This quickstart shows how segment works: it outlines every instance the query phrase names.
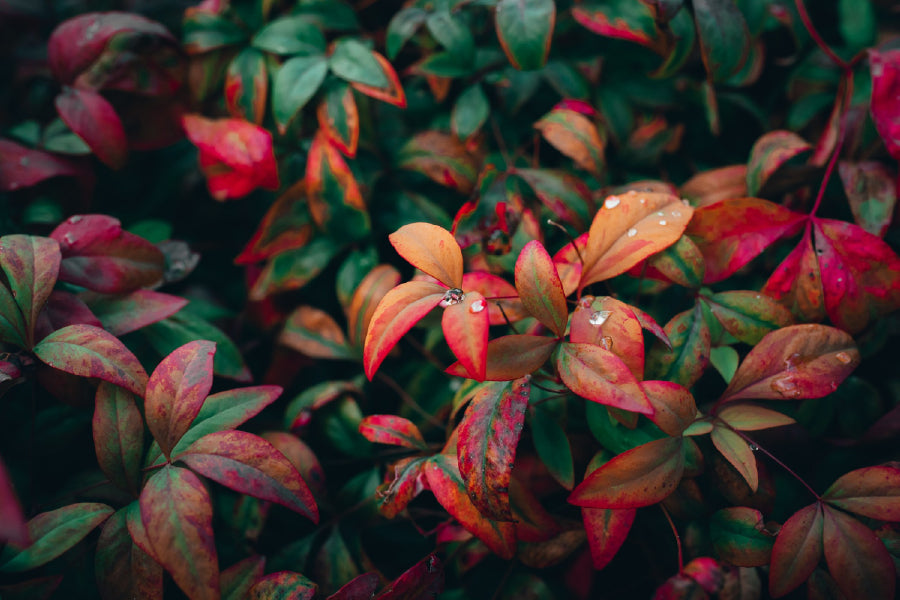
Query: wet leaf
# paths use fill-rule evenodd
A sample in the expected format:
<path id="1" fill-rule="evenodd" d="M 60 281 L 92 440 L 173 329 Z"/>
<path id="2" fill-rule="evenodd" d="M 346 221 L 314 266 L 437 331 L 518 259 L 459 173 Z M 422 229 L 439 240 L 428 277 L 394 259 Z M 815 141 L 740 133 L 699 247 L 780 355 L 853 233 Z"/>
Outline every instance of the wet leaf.
<path id="1" fill-rule="evenodd" d="M 6 276 L 12 297 L 6 292 L 2 293 L 4 313 L 3 318 L 8 322 L 3 331 L 24 346 L 31 347 L 34 343 L 34 331 L 39 316 L 51 293 L 56 282 L 60 267 L 61 257 L 58 243 L 51 239 L 17 234 L 0 237 L 0 267 Z M 13 299 L 18 309 L 13 308 Z"/>
<path id="2" fill-rule="evenodd" d="M 848 598 L 893 598 L 896 586 L 896 577 L 894 565 L 890 555 L 884 545 L 869 528 L 853 518 L 828 506 L 824 506 L 823 544 L 825 557 L 829 570 L 841 591 Z"/>
<path id="3" fill-rule="evenodd" d="M 769 399 L 776 400 L 817 398 L 831 393 L 853 371 L 860 361 L 859 353 L 853 340 L 847 333 L 837 329 L 820 325 L 810 324 L 786 327 L 766 335 L 746 356 L 722 398 L 731 401 L 741 399 Z"/>
<path id="4" fill-rule="evenodd" d="M 356 356 L 349 346 L 341 328 L 327 312 L 308 306 L 300 306 L 290 314 L 278 339 L 278 343 L 288 347 L 312 358 L 335 359 L 351 359 Z"/>
<path id="5" fill-rule="evenodd" d="M 368 441 L 401 446 L 418 450 L 426 450 L 427 446 L 417 426 L 406 418 L 387 414 L 381 415 L 371 415 L 364 418 L 360 424 L 360 432 Z"/>
<path id="6" fill-rule="evenodd" d="M 468 405 L 458 428 L 459 440 L 457 451 L 459 470 L 471 500 L 482 514 L 496 520 L 513 521 L 509 497 L 510 478 L 517 447 L 524 423 L 530 390 L 530 382 L 524 378 L 508 383 L 491 383 L 479 390 Z"/>
<path id="7" fill-rule="evenodd" d="M 710 519 L 710 532 L 713 549 L 719 558 L 739 567 L 757 567 L 769 564 L 775 537 L 766 531 L 762 513 L 757 510 L 746 507 L 730 507 L 717 511 Z"/>
<path id="8" fill-rule="evenodd" d="M 318 510 L 311 492 L 299 473 L 286 457 L 267 441 L 260 437 L 243 431 L 221 431 L 208 434 L 195 442 L 176 458 L 194 471 L 233 490 L 283 505 L 316 522 L 318 521 Z"/>
<path id="9" fill-rule="evenodd" d="M 445 307 L 442 316 L 442 330 L 449 347 L 468 374 L 477 381 L 484 381 L 486 374 L 488 337 L 489 331 L 489 314 L 487 310 L 487 302 L 479 292 L 467 292 L 462 301 Z"/>
<path id="10" fill-rule="evenodd" d="M 837 479 L 826 491 L 821 498 L 829 503 L 848 511 L 874 519 L 888 521 L 900 521 L 900 469 L 894 466 L 882 465 L 853 470 Z"/>
<path id="11" fill-rule="evenodd" d="M 97 391 L 92 424 L 94 444 L 99 466 L 106 476 L 117 486 L 136 495 L 139 491 L 142 477 L 141 464 L 143 445 L 144 423 L 134 395 L 127 390 L 103 381 Z"/>
<path id="12" fill-rule="evenodd" d="M 525 309 L 555 333 L 560 338 L 565 335 L 568 318 L 568 308 L 564 291 L 552 259 L 539 240 L 534 240 L 525 245 L 516 261 L 515 272 L 516 289 Z"/>
<path id="13" fill-rule="evenodd" d="M 587 343 L 599 346 L 610 351 L 621 359 L 629 368 L 637 380 L 643 379 L 644 369 L 644 342 L 641 324 L 630 306 L 610 296 L 597 297 L 583 296 L 572 314 L 569 339 L 573 343 Z"/>
<path id="14" fill-rule="evenodd" d="M 385 476 L 385 482 L 378 488 L 378 508 L 382 515 L 389 519 L 395 518 L 425 487 L 424 482 L 425 478 L 423 468 L 427 459 L 420 457 L 411 457 L 400 460 L 388 467 Z"/>
<path id="15" fill-rule="evenodd" d="M 50 367 L 81 377 L 95 377 L 122 387 L 141 397 L 148 382 L 147 375 L 135 356 L 118 339 L 102 329 L 88 325 L 70 325 L 54 332 L 42 340 L 33 350 L 36 356 Z"/>
<path id="16" fill-rule="evenodd" d="M 616 355 L 602 347 L 586 344 L 561 343 L 557 359 L 557 369 L 564 384 L 574 393 L 587 399 L 601 404 L 648 415 L 653 414 L 653 408 L 628 366 Z"/>
<path id="17" fill-rule="evenodd" d="M 549 52 L 556 18 L 556 8 L 553 0 L 502 0 L 497 4 L 495 15 L 495 26 L 500 43 L 512 65 L 519 70 L 533 70 L 543 67 Z"/>
<path id="18" fill-rule="evenodd" d="M 595 124 L 586 116 L 576 111 L 565 108 L 555 108 L 536 123 L 535 127 L 549 143 L 562 153 L 572 159 L 579 167 L 599 176 L 605 168 L 604 143 Z"/>

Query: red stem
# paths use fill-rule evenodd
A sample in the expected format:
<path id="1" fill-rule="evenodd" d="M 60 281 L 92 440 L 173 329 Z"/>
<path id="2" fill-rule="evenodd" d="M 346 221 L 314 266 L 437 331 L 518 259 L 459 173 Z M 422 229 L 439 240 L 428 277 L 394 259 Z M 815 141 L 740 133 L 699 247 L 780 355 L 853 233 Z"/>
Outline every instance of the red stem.
<path id="1" fill-rule="evenodd" d="M 821 497 L 805 480 L 778 458 L 766 449 L 758 445 L 748 436 L 742 432 L 733 428 L 728 427 L 750 445 L 751 449 L 755 449 L 761 452 L 767 456 L 798 481 L 819 501 L 821 501 Z"/>
<path id="2" fill-rule="evenodd" d="M 676 542 L 678 557 L 678 573 L 680 574 L 684 571 L 683 553 L 682 542 L 681 544 L 680 536 L 674 523 L 668 511 L 663 504 L 659 504 L 659 505 L 667 520 L 672 530 Z"/>
<path id="3" fill-rule="evenodd" d="M 837 118 L 838 122 L 837 124 L 838 130 L 836 143 L 830 157 L 812 209 L 809 216 L 814 217 L 822 201 L 828 183 L 832 175 L 844 143 L 845 133 L 844 121 L 849 108 L 853 90 L 852 72 L 848 66 L 842 75 L 841 84 L 840 88 L 842 92 L 836 100 L 841 103 Z"/>
<path id="4" fill-rule="evenodd" d="M 807 11 L 803 0 L 795 0 L 795 5 L 805 28 L 813 40 L 826 55 L 837 65 L 846 71 L 849 67 L 849 64 L 837 55 L 823 39 L 815 28 Z"/>

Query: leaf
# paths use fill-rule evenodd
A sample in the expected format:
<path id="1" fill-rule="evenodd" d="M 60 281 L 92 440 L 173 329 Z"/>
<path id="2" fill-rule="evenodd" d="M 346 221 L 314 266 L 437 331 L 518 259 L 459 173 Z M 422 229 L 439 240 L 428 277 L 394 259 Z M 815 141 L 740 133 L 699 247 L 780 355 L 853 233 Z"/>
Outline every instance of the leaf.
<path id="1" fill-rule="evenodd" d="M 378 489 L 378 511 L 389 520 L 395 518 L 424 488 L 425 477 L 423 468 L 427 459 L 422 457 L 409 457 L 398 461 L 386 469 L 385 481 Z"/>
<path id="2" fill-rule="evenodd" d="M 347 318 L 347 328 L 350 344 L 354 347 L 361 347 L 365 340 L 368 328 L 377 306 L 387 293 L 399 284 L 401 278 L 399 272 L 393 266 L 382 264 L 375 267 L 356 285 L 350 303 L 346 308 Z"/>
<path id="3" fill-rule="evenodd" d="M 531 240 L 522 250 L 516 262 L 515 271 L 516 288 L 525 309 L 555 333 L 558 338 L 564 337 L 568 318 L 568 309 L 563 288 L 552 259 L 539 240 Z"/>
<path id="4" fill-rule="evenodd" d="M 207 184 L 210 194 L 219 201 L 242 197 L 259 187 L 270 190 L 277 190 L 280 184 L 272 144 L 272 135 L 266 130 L 249 122 L 238 119 L 210 119 L 194 114 L 186 114 L 181 118 L 186 135 L 198 149 L 200 167 L 207 179 Z"/>
<path id="5" fill-rule="evenodd" d="M 427 223 L 411 223 L 400 228 L 389 236 L 391 243 L 397 252 L 412 265 L 435 278 L 449 288 L 459 288 L 462 283 L 463 263 L 462 254 L 456 241 L 450 233 L 441 227 Z"/>
<path id="6" fill-rule="evenodd" d="M 293 434 L 279 431 L 267 431 L 260 436 L 270 443 L 290 461 L 310 488 L 315 498 L 325 494 L 325 474 L 317 457 L 309 446 Z"/>
<path id="7" fill-rule="evenodd" d="M 301 248 L 310 242 L 313 229 L 306 199 L 306 190 L 305 181 L 301 179 L 282 193 L 269 208 L 259 223 L 255 232 L 242 251 L 234 260 L 235 264 L 244 265 L 266 260 L 286 251 Z"/>
<path id="8" fill-rule="evenodd" d="M 111 507 L 100 503 L 77 503 L 39 514 L 27 522 L 28 538 L 33 541 L 29 546 L 25 547 L 11 543 L 6 546 L 0 554 L 0 572 L 9 573 L 16 573 L 29 570 L 45 564 L 58 557 L 77 544 L 95 528 L 106 520 L 114 512 Z"/>
<path id="9" fill-rule="evenodd" d="M 6 327 L 9 336 L 14 329 L 20 342 L 30 348 L 34 343 L 34 330 L 39 316 L 55 285 L 60 267 L 61 256 L 58 243 L 51 239 L 17 234 L 0 237 L 0 267 L 5 275 L 13 298 L 21 315 L 16 315 L 9 297 L 4 291 L 2 295 L 5 300 L 3 304 L 4 312 L 3 318 L 9 323 Z"/>
<path id="10" fill-rule="evenodd" d="M 596 345 L 610 351 L 621 359 L 628 367 L 637 380 L 643 379 L 644 369 L 644 342 L 641 324 L 630 306 L 610 296 L 599 297 L 583 296 L 572 313 L 569 338 L 572 343 L 586 343 Z"/>
<path id="11" fill-rule="evenodd" d="M 145 414 L 148 428 L 168 459 L 172 450 L 190 426 L 199 411 L 211 388 L 213 379 L 213 356 L 217 348 L 213 342 L 203 340 L 186 343 L 164 358 L 153 372 L 147 384 L 145 399 Z"/>
<path id="12" fill-rule="evenodd" d="M 574 7 L 571 14 L 577 22 L 596 34 L 617 39 L 638 43 L 654 50 L 661 50 L 663 39 L 656 25 L 654 15 L 644 2 L 633 2 L 629 0 L 614 0 L 601 3 L 588 3 Z"/>
<path id="13" fill-rule="evenodd" d="M 342 249 L 342 245 L 330 237 L 317 236 L 307 244 L 274 255 L 264 268 L 248 294 L 251 301 L 260 301 L 273 294 L 302 288 L 315 278 Z"/>
<path id="14" fill-rule="evenodd" d="M 717 557 L 738 567 L 757 567 L 769 564 L 775 537 L 766 530 L 762 514 L 757 510 L 746 507 L 730 507 L 719 510 L 710 517 L 710 536 L 714 551 Z"/>
<path id="15" fill-rule="evenodd" d="M 55 105 L 60 117 L 71 130 L 88 145 L 100 161 L 113 169 L 120 169 L 126 164 L 128 151 L 128 142 L 122 121 L 111 104 L 100 94 L 91 90 L 65 87 L 55 100 Z"/>
<path id="16" fill-rule="evenodd" d="M 74 215 L 54 229 L 50 236 L 58 242 L 63 257 L 59 271 L 59 279 L 95 291 L 110 294 L 128 293 L 143 287 L 150 287 L 162 283 L 166 265 L 165 256 L 155 245 L 138 236 L 123 230 L 118 219 L 104 215 Z"/>
<path id="17" fill-rule="evenodd" d="M 487 346 L 487 362 L 485 374 L 485 381 L 506 381 L 515 379 L 534 372 L 542 366 L 550 357 L 559 340 L 553 338 L 528 335 L 507 335 L 490 341 Z M 446 369 L 448 373 L 462 377 L 469 377 L 468 371 L 459 363 L 455 363 Z"/>
<path id="18" fill-rule="evenodd" d="M 772 549 L 769 575 L 769 593 L 776 598 L 788 593 L 808 579 L 821 559 L 823 551 L 823 514 L 821 504 L 817 502 L 798 511 L 786 521 L 779 532 Z"/>
<path id="19" fill-rule="evenodd" d="M 328 62 L 323 56 L 297 56 L 286 61 L 279 69 L 274 77 L 272 95 L 272 109 L 274 118 L 280 134 L 284 135 L 287 131 L 288 126 L 298 113 L 316 93 L 324 81 L 328 71 Z"/>
<path id="20" fill-rule="evenodd" d="M 305 178 L 310 214 L 318 227 L 336 237 L 348 239 L 357 239 L 367 234 L 370 228 L 370 221 L 364 198 L 354 175 L 338 150 L 328 139 L 325 131 L 321 130 L 315 136 L 307 158 Z"/>
<path id="21" fill-rule="evenodd" d="M 515 527 L 513 523 L 494 521 L 482 516 L 467 494 L 466 488 L 458 469 L 456 458 L 442 453 L 430 458 L 424 465 L 424 472 L 429 486 L 439 503 L 468 531 L 478 538 L 502 559 L 509 560 L 515 554 Z"/>
<path id="22" fill-rule="evenodd" d="M 497 5 L 495 15 L 495 26 L 500 43 L 512 65 L 519 70 L 533 70 L 543 67 L 549 52 L 556 18 L 556 8 L 553 0 L 501 0 Z"/>
<path id="23" fill-rule="evenodd" d="M 147 375 L 135 356 L 116 338 L 102 329 L 88 325 L 79 324 L 65 327 L 52 333 L 35 346 L 33 351 L 40 360 L 51 367 L 81 377 L 95 377 L 122 387 L 139 396 L 143 396 L 148 380 Z"/>
<path id="24" fill-rule="evenodd" d="M 654 504 L 664 499 L 675 490 L 683 474 L 685 462 L 682 439 L 667 437 L 638 446 L 619 455 L 591 473 L 569 496 L 568 502 L 577 506 L 593 508 L 637 508 Z"/>
<path id="25" fill-rule="evenodd" d="M 261 50 L 281 55 L 292 55 L 299 54 L 305 56 L 317 55 L 325 51 L 326 43 L 324 36 L 318 27 L 301 15 L 284 17 L 273 20 L 257 32 L 252 41 L 252 46 Z"/>
<path id="26" fill-rule="evenodd" d="M 329 596 L 326 600 L 369 600 L 374 597 L 380 579 L 378 573 L 373 572 L 369 572 L 358 575 L 344 585 L 333 594 Z"/>
<path id="27" fill-rule="evenodd" d="M 689 236 L 682 236 L 672 245 L 657 254 L 650 257 L 647 261 L 648 270 L 656 271 L 666 279 L 688 288 L 696 289 L 701 287 L 705 273 L 705 263 L 702 253 Z"/>
<path id="28" fill-rule="evenodd" d="M 247 33 L 245 29 L 233 21 L 220 15 L 200 10 L 194 11 L 192 15 L 190 8 L 185 11 L 185 16 L 183 24 L 183 34 L 184 48 L 187 53 L 193 55 L 215 55 L 207 51 L 247 42 Z"/>
<path id="29" fill-rule="evenodd" d="M 819 263 L 813 250 L 811 229 L 807 229 L 796 248 L 790 253 L 771 275 L 761 291 L 765 294 L 778 300 L 802 320 L 811 321 L 822 320 L 825 316 L 823 283 Z"/>
<path id="30" fill-rule="evenodd" d="M 380 365 L 400 339 L 422 318 L 443 300 L 445 288 L 433 283 L 421 281 L 412 281 L 400 285 L 386 294 L 376 308 L 371 320 L 364 347 L 364 364 L 366 375 L 370 380 Z"/>
<path id="31" fill-rule="evenodd" d="M 403 573 L 379 594 L 375 596 L 375 600 L 416 600 L 426 598 L 436 597 L 444 590 L 444 567 L 437 555 L 433 553 L 425 557 Z"/>
<path id="32" fill-rule="evenodd" d="M 559 375 L 563 382 L 572 392 L 589 400 L 621 409 L 648 415 L 653 414 L 653 408 L 634 376 L 625 363 L 613 353 L 601 347 L 587 344 L 560 343 L 556 364 Z"/>
<path id="33" fill-rule="evenodd" d="M 0 139 L 0 186 L 0 190 L 9 192 L 33 186 L 43 181 L 60 176 L 72 176 L 80 178 L 82 187 L 90 182 L 93 176 L 81 165 L 72 160 L 43 151 L 26 147 L 5 139 Z"/>
<path id="34" fill-rule="evenodd" d="M 210 433 L 234 429 L 258 414 L 277 399 L 283 391 L 279 386 L 264 385 L 228 390 L 207 396 L 189 428 L 174 446 L 172 454 L 177 456 L 197 440 Z"/>
<path id="35" fill-rule="evenodd" d="M 14 486 L 7 469 L 0 459 L 0 511 L 5 517 L 0 523 L 0 542 L 9 542 L 21 547 L 27 547 L 31 542 L 28 529 L 23 511 L 15 492 Z"/>
<path id="36" fill-rule="evenodd" d="M 851 512 L 873 519 L 887 521 L 900 521 L 900 469 L 894 466 L 882 465 L 853 470 L 841 476 L 827 490 L 821 497 L 830 504 Z"/>
<path id="37" fill-rule="evenodd" d="M 693 209 L 683 203 L 675 196 L 667 194 L 642 192 L 608 197 L 592 222 L 583 256 L 585 262 L 579 285 L 580 289 L 592 283 L 604 280 L 623 273 L 645 258 L 675 243 L 684 231 L 693 213 Z"/>
<path id="38" fill-rule="evenodd" d="M 250 590 L 247 596 L 247 600 L 312 600 L 317 590 L 316 584 L 300 574 L 288 571 L 281 571 L 264 576 Z"/>
<path id="39" fill-rule="evenodd" d="M 747 165 L 740 164 L 701 171 L 693 176 L 680 187 L 679 194 L 690 200 L 697 209 L 712 205 L 724 200 L 747 197 Z"/>
<path id="40" fill-rule="evenodd" d="M 312 358 L 335 359 L 351 359 L 355 356 L 348 344 L 340 327 L 329 314 L 319 309 L 308 306 L 300 306 L 290 314 L 278 339 L 279 344 L 290 348 Z"/>
<path id="41" fill-rule="evenodd" d="M 729 404 L 717 412 L 716 416 L 726 422 L 731 428 L 743 431 L 755 431 L 788 425 L 796 422 L 793 418 L 773 410 L 752 404 L 744 403 Z"/>
<path id="42" fill-rule="evenodd" d="M 489 314 L 487 310 L 487 302 L 479 292 L 467 292 L 462 301 L 448 305 L 444 309 L 442 319 L 442 330 L 449 347 L 469 375 L 479 381 L 483 381 L 486 375 L 486 369 L 489 321 Z"/>
<path id="43" fill-rule="evenodd" d="M 750 291 L 728 291 L 703 298 L 712 313 L 726 331 L 740 341 L 752 345 L 757 344 L 767 333 L 792 324 L 793 319 L 789 311 L 768 296 Z"/>
<path id="44" fill-rule="evenodd" d="M 706 264 L 704 283 L 709 284 L 724 280 L 747 264 L 778 239 L 793 235 L 799 231 L 805 216 L 768 201 L 755 198 L 739 198 L 725 200 L 696 209 L 686 232 L 692 238 L 702 253 Z"/>
<path id="45" fill-rule="evenodd" d="M 318 510 L 311 492 L 301 476 L 287 458 L 267 441 L 260 437 L 243 431 L 221 431 L 208 434 L 195 442 L 176 458 L 194 471 L 233 490 L 283 505 L 316 522 L 318 521 Z"/>
<path id="46" fill-rule="evenodd" d="M 397 74 L 390 62 L 383 56 L 377 52 L 370 52 L 381 70 L 383 77 L 389 82 L 384 86 L 374 86 L 356 81 L 351 82 L 351 86 L 359 92 L 372 98 L 377 99 L 402 109 L 406 108 L 407 104 L 405 92 Z"/>
<path id="47" fill-rule="evenodd" d="M 897 190 L 894 174 L 882 163 L 875 161 L 863 161 L 855 163 L 847 161 L 838 161 L 838 171 L 856 224 L 869 233 L 883 238 L 891 224 L 897 198 Z"/>
<path id="48" fill-rule="evenodd" d="M 104 329 L 116 336 L 121 336 L 172 316 L 187 305 L 188 301 L 183 298 L 150 290 L 140 289 L 125 295 L 86 295 L 82 297 L 100 321 Z"/>
<path id="49" fill-rule="evenodd" d="M 436 131 L 424 131 L 415 135 L 403 146 L 397 158 L 396 166 L 402 169 L 419 172 L 439 184 L 455 190 L 463 194 L 469 194 L 475 186 L 478 173 L 478 166 L 474 158 L 460 141 L 451 135 Z"/>
<path id="50" fill-rule="evenodd" d="M 852 338 L 846 333 L 840 330 L 816 324 L 807 324 L 782 328 L 766 335 L 747 355 L 722 397 L 722 401 L 744 399 L 768 399 L 777 400 L 821 397 L 830 393 L 853 371 L 860 361 L 859 353 Z"/>
<path id="51" fill-rule="evenodd" d="M 872 81 L 872 92 L 870 104 L 871 115 L 877 131 L 881 137 L 890 155 L 896 160 L 900 160 L 900 118 L 898 118 L 898 107 L 900 92 L 900 50 L 895 49 L 882 52 L 876 49 L 869 49 L 868 54 L 870 70 Z"/>
<path id="52" fill-rule="evenodd" d="M 675 437 L 680 436 L 694 422 L 698 415 L 696 404 L 693 395 L 684 387 L 676 383 L 665 381 L 644 381 L 639 384 L 646 395 L 654 411 L 652 415 L 648 417 L 667 435 Z"/>
<path id="53" fill-rule="evenodd" d="M 714 426 L 710 435 L 713 444 L 726 460 L 737 470 L 747 483 L 753 493 L 757 492 L 759 485 L 759 479 L 755 457 L 750 447 L 738 434 L 722 426 Z"/>
<path id="54" fill-rule="evenodd" d="M 253 555 L 235 563 L 220 573 L 220 586 L 223 600 L 243 600 L 253 585 L 263 577 L 266 560 L 265 556 Z"/>
<path id="55" fill-rule="evenodd" d="M 416 32 L 426 20 L 428 13 L 420 7 L 406 7 L 394 13 L 387 27 L 385 43 L 386 43 L 386 51 L 388 59 L 394 60 L 406 42 L 414 36 Z"/>
<path id="56" fill-rule="evenodd" d="M 104 524 L 97 542 L 95 557 L 95 572 L 100 595 L 103 600 L 117 600 L 123 598 L 140 598 L 150 600 L 162 600 L 163 592 L 163 568 L 133 542 L 127 528 L 127 508 L 123 508 L 108 518 Z"/>
<path id="57" fill-rule="evenodd" d="M 458 427 L 459 440 L 457 448 L 458 467 L 470 499 L 482 514 L 494 520 L 503 521 L 513 521 L 509 497 L 510 478 L 517 447 L 524 423 L 530 390 L 530 382 L 523 378 L 510 383 L 491 383 L 480 389 L 471 400 Z"/>
<path id="58" fill-rule="evenodd" d="M 601 570 L 609 564 L 618 552 L 630 532 L 637 510 L 633 508 L 619 509 L 599 508 L 582 508 L 582 518 L 590 550 L 594 570 Z"/>
<path id="59" fill-rule="evenodd" d="M 711 81 L 721 81 L 730 77 L 740 70 L 746 61 L 750 48 L 751 39 L 747 24 L 741 11 L 733 0 L 696 0 L 693 6 L 693 12 L 697 30 L 703 62 Z"/>
<path id="60" fill-rule="evenodd" d="M 747 191 L 750 196 L 760 196 L 765 192 L 769 195 L 776 174 L 793 166 L 804 163 L 812 152 L 812 148 L 808 142 L 793 132 L 782 130 L 776 130 L 762 136 L 754 143 L 748 164 L 747 177 Z"/>
<path id="61" fill-rule="evenodd" d="M 371 51 L 358 40 L 351 38 L 343 38 L 336 42 L 329 60 L 329 66 L 332 72 L 340 78 L 350 82 L 355 82 L 377 88 L 386 88 L 391 84 L 383 71 L 380 64 Z"/>
<path id="62" fill-rule="evenodd" d="M 187 469 L 166 465 L 151 475 L 140 494 L 140 510 L 141 522 L 146 532 L 148 543 L 152 546 L 154 558 L 169 572 L 177 585 L 193 600 L 211 600 L 219 597 L 219 575 L 217 554 L 213 536 L 211 503 L 207 490 L 197 476 Z"/>
<path id="63" fill-rule="evenodd" d="M 317 108 L 317 117 L 320 129 L 325 131 L 328 141 L 349 158 L 355 157 L 357 149 L 359 136 L 359 116 L 357 107 L 350 85 L 334 85 L 327 88 L 325 96 Z"/>
<path id="64" fill-rule="evenodd" d="M 235 118 L 244 119 L 257 125 L 261 125 L 264 117 L 268 91 L 268 75 L 266 67 L 266 59 L 263 53 L 253 48 L 244 48 L 229 64 L 226 75 L 224 92 L 226 106 L 230 115 Z"/>
<path id="65" fill-rule="evenodd" d="M 359 425 L 360 432 L 365 438 L 372 442 L 395 445 L 418 450 L 427 450 L 427 446 L 417 426 L 406 418 L 393 415 L 386 414 L 366 416 Z"/>
<path id="66" fill-rule="evenodd" d="M 574 464 L 571 445 L 564 429 L 558 419 L 557 415 L 533 405 L 529 421 L 532 435 L 532 441 L 539 458 L 554 479 L 563 487 L 569 491 L 574 487 Z"/>
<path id="67" fill-rule="evenodd" d="M 507 325 L 507 318 L 511 322 L 515 322 L 525 318 L 527 314 L 519 298 L 515 287 L 499 276 L 484 271 L 472 271 L 464 273 L 462 281 L 462 289 L 470 292 L 476 291 L 482 294 L 488 302 L 489 320 L 491 325 Z M 502 305 L 503 311 L 499 310 Z"/>
<path id="68" fill-rule="evenodd" d="M 651 348 L 647 358 L 646 376 L 656 379 L 669 380 L 688 388 L 692 387 L 700 378 L 708 365 L 711 348 L 711 334 L 707 323 L 703 316 L 701 303 L 697 302 L 693 308 L 678 314 L 667 323 L 664 329 L 667 339 L 671 340 L 671 345 L 668 349 L 658 344 Z"/>
<path id="69" fill-rule="evenodd" d="M 131 392 L 106 382 L 102 382 L 97 390 L 92 427 L 95 450 L 100 468 L 113 483 L 122 489 L 137 495 L 140 489 L 142 477 L 141 466 L 144 426 L 143 419 L 136 403 L 135 397 Z"/>
<path id="70" fill-rule="evenodd" d="M 540 201 L 560 219 L 571 224 L 579 231 L 585 229 L 590 220 L 592 202 L 591 193 L 584 181 L 568 171 L 547 169 L 516 169 L 515 174 L 525 180 L 532 189 Z"/>
<path id="71" fill-rule="evenodd" d="M 825 557 L 829 570 L 841 591 L 848 598 L 894 598 L 896 583 L 895 568 L 891 557 L 884 545 L 870 529 L 855 519 L 828 506 L 824 506 L 823 544 Z"/>
<path id="72" fill-rule="evenodd" d="M 604 151 L 604 143 L 600 136 L 596 125 L 586 116 L 576 111 L 565 108 L 555 108 L 533 125 L 550 144 L 562 153 L 572 159 L 579 167 L 596 175 L 600 175 L 603 171 L 605 166 Z"/>

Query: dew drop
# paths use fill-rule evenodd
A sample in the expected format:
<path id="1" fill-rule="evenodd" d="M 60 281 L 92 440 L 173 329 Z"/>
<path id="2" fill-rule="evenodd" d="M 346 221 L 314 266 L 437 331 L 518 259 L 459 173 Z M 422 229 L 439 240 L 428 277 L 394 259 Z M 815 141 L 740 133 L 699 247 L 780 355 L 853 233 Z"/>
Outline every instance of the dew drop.
<path id="1" fill-rule="evenodd" d="M 788 357 L 784 359 L 785 369 L 788 371 L 796 371 L 797 365 L 801 359 L 801 355 L 798 353 L 793 353 Z"/>
<path id="2" fill-rule="evenodd" d="M 759 451 L 759 447 L 756 445 L 751 443 L 750 445 L 749 443 L 749 448 L 752 452 L 756 452 Z"/>
<path id="3" fill-rule="evenodd" d="M 843 352 L 838 352 L 835 356 L 841 363 L 845 364 L 849 364 L 852 360 L 851 356 L 847 353 L 842 351 Z"/>
<path id="4" fill-rule="evenodd" d="M 19 161 L 20 166 L 24 167 L 28 167 L 30 163 L 30 159 L 27 157 L 21 157 Z"/>
<path id="5" fill-rule="evenodd" d="M 616 207 L 620 204 L 620 200 L 618 196 L 611 196 L 605 200 L 604 205 L 606 209 L 612 209 Z"/>
<path id="6" fill-rule="evenodd" d="M 771 388 L 785 398 L 798 398 L 801 392 L 796 382 L 790 377 L 785 376 L 775 379 L 771 382 Z"/>
<path id="7" fill-rule="evenodd" d="M 611 336 L 603 336 L 601 340 L 599 345 L 606 350 L 611 351 L 613 346 L 613 340 Z"/>
<path id="8" fill-rule="evenodd" d="M 638 232 L 636 228 L 633 227 L 628 230 L 627 235 L 629 237 L 634 237 Z"/>
<path id="9" fill-rule="evenodd" d="M 636 195 L 637 192 L 634 190 L 629 190 L 628 193 L 631 197 L 632 196 Z M 643 204 L 643 199 L 642 202 Z"/>
<path id="10" fill-rule="evenodd" d="M 583 308 L 590 308 L 593 303 L 593 297 L 584 297 L 579 301 L 579 305 Z"/>
<path id="11" fill-rule="evenodd" d="M 665 216 L 665 212 L 661 211 L 658 211 L 657 214 L 657 216 L 661 216 L 659 217 Z"/>
<path id="12" fill-rule="evenodd" d="M 440 306 L 445 308 L 452 305 L 458 304 L 463 301 L 464 297 L 464 293 L 461 289 L 457 288 L 452 288 L 447 291 L 444 296 L 440 303 Z"/>
<path id="13" fill-rule="evenodd" d="M 68 221 L 69 224 L 75 224 L 79 223 L 82 219 L 82 217 L 77 215 L 69 218 Z"/>
<path id="14" fill-rule="evenodd" d="M 677 218 L 678 217 L 679 217 L 683 214 L 679 211 L 672 211 L 672 216 Z"/>
<path id="15" fill-rule="evenodd" d="M 843 282 L 843 278 L 839 277 L 838 279 L 837 277 L 837 283 L 841 283 Z"/>
<path id="16" fill-rule="evenodd" d="M 481 299 L 475 299 L 469 306 L 469 312 L 476 314 L 481 312 L 485 309 L 486 305 L 485 300 Z"/>
<path id="17" fill-rule="evenodd" d="M 63 240 L 65 243 L 70 245 L 73 244 L 74 240 L 73 235 L 72 237 L 71 233 L 67 233 L 63 235 Z"/>
<path id="18" fill-rule="evenodd" d="M 16 182 L 11 182 L 9 185 L 9 189 L 12 191 L 18 189 L 21 185 L 20 183 Z"/>
<path id="19" fill-rule="evenodd" d="M 589 318 L 590 324 L 597 326 L 603 325 L 607 320 L 611 314 L 611 311 L 605 310 L 596 311 L 591 314 Z"/>
<path id="20" fill-rule="evenodd" d="M 683 200 L 682 198 L 682 203 L 686 206 L 690 206 L 690 203 L 688 199 L 684 198 Z"/>
<path id="21" fill-rule="evenodd" d="M 646 204 L 646 199 L 644 198 L 640 198 L 640 204 Z"/>
<path id="22" fill-rule="evenodd" d="M 659 225 L 663 226 L 667 225 L 667 221 L 665 220 L 660 220 L 659 223 Z"/>

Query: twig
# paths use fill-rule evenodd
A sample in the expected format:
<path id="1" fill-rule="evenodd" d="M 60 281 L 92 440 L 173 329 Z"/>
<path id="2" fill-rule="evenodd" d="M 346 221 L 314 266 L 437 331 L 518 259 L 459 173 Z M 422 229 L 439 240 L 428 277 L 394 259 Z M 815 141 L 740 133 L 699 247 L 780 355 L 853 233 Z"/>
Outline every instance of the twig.
<path id="1" fill-rule="evenodd" d="M 683 551 L 681 540 L 677 529 L 668 511 L 663 504 L 659 504 L 659 505 L 671 528 L 674 536 L 677 548 L 678 558 L 678 574 L 682 573 L 684 568 Z"/>

